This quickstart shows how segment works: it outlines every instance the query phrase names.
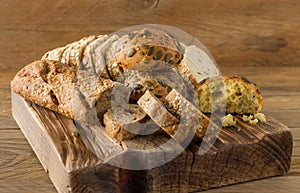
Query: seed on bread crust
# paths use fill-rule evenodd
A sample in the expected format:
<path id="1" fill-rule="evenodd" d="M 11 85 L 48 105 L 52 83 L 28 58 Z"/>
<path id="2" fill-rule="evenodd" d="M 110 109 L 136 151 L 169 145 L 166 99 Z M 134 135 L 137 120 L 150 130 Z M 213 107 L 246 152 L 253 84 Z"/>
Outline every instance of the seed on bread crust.
<path id="1" fill-rule="evenodd" d="M 132 57 L 136 52 L 137 51 L 133 48 L 131 48 L 128 52 L 128 57 Z"/>

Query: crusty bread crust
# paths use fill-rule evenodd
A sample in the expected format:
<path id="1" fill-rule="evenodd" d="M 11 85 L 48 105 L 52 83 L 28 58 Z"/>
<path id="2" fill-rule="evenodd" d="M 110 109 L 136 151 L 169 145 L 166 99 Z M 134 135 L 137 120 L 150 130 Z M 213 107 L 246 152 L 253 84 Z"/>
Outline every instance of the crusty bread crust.
<path id="1" fill-rule="evenodd" d="M 74 91 L 74 82 L 76 74 L 75 70 L 67 65 L 59 62 L 53 61 L 36 61 L 26 66 L 21 70 L 17 74 L 12 81 L 12 88 L 14 92 L 21 95 L 26 99 L 45 107 L 73 118 L 74 116 L 72 111 L 71 102 Z M 54 82 L 57 82 L 57 85 L 53 86 Z M 63 92 L 56 93 L 61 90 Z"/>

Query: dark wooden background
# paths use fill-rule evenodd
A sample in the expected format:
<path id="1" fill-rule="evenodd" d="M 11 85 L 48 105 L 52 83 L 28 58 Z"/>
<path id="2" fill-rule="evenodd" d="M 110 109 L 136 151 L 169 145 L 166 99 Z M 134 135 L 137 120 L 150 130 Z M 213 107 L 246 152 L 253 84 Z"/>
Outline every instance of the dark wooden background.
<path id="1" fill-rule="evenodd" d="M 291 170 L 287 175 L 208 191 L 209 192 L 300 192 L 300 69 L 300 1 L 294 0 L 215 0 L 211 1 L 201 0 L 109 0 L 105 1 L 79 0 L 75 1 L 67 0 L 0 0 L 0 128 L 0 192 L 55 192 L 54 187 L 39 162 L 11 115 L 10 82 L 16 72 L 25 65 L 41 57 L 43 53 L 56 47 L 64 45 L 88 35 L 110 33 L 116 30 L 133 25 L 153 23 L 171 25 L 179 28 L 197 37 L 210 51 L 215 58 L 223 73 L 227 75 L 244 75 L 259 85 L 265 98 L 264 112 L 274 117 L 289 127 L 294 132 L 294 147 Z"/>

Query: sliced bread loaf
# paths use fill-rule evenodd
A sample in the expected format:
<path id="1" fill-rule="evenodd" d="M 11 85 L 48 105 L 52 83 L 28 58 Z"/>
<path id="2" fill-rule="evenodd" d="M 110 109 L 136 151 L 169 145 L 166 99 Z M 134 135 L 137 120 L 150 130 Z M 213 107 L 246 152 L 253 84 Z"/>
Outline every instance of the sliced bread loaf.
<path id="1" fill-rule="evenodd" d="M 105 54 L 108 49 L 111 45 L 112 43 L 118 39 L 118 35 L 107 36 L 109 35 L 105 35 L 101 36 L 102 35 L 98 36 L 97 37 L 94 41 L 87 45 L 86 49 L 85 49 L 82 57 L 80 69 L 89 71 L 93 72 L 98 75 L 100 75 L 100 77 L 110 79 L 110 78 L 109 74 L 107 70 L 107 66 L 105 58 Z"/>
<path id="2" fill-rule="evenodd" d="M 79 40 L 66 45 L 67 46 L 57 48 L 47 52 L 42 56 L 42 60 L 48 60 L 59 61 L 68 65 L 78 67 L 81 61 L 82 56 L 85 49 L 87 45 L 93 41 L 98 38 L 102 38 L 102 36 L 96 36 L 92 36 L 84 37 Z"/>
<path id="3" fill-rule="evenodd" d="M 81 66 L 80 65 L 83 54 L 84 51 L 88 44 L 89 44 L 99 37 L 96 36 L 94 35 L 86 37 L 85 37 L 68 45 L 67 49 L 63 52 L 61 60 L 62 63 L 64 63 L 77 67 Z"/>

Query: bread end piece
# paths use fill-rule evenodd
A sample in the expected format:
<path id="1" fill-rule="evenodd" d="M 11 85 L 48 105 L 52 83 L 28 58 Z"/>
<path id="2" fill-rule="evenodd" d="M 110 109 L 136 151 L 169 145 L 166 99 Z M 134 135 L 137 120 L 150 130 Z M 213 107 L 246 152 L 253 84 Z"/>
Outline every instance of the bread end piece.
<path id="1" fill-rule="evenodd" d="M 211 113 L 214 105 L 216 106 L 220 105 L 218 101 L 212 101 L 212 95 L 219 94 L 212 89 L 220 87 L 220 83 L 224 84 L 224 88 L 220 90 L 224 90 L 226 99 L 226 113 L 249 114 L 256 114 L 261 112 L 263 105 L 263 98 L 257 86 L 244 78 L 233 77 L 227 76 L 223 76 L 221 77 L 214 77 L 206 80 L 205 82 L 201 84 L 197 91 L 200 104 L 200 109 L 202 112 Z"/>

